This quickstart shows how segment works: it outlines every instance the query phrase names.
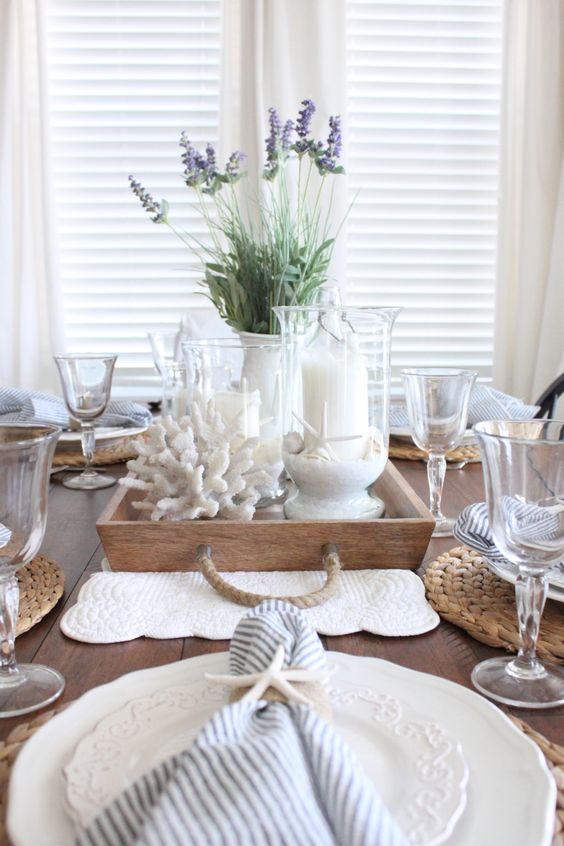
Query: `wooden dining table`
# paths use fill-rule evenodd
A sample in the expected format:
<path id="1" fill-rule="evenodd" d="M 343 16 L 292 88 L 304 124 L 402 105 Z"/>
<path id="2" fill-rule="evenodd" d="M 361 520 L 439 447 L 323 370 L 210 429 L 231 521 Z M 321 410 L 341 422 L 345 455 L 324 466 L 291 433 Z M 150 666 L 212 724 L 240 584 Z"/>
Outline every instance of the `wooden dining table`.
<path id="1" fill-rule="evenodd" d="M 213 641 L 192 637 L 164 640 L 141 638 L 128 642 L 99 645 L 82 643 L 70 639 L 60 632 L 59 621 L 64 612 L 76 602 L 79 590 L 91 574 L 99 570 L 104 553 L 96 528 L 96 520 L 116 488 L 91 492 L 75 491 L 65 488 L 53 477 L 49 496 L 47 528 L 41 552 L 59 563 L 65 574 L 65 592 L 59 603 L 42 621 L 17 639 L 17 657 L 20 662 L 39 662 L 58 669 L 66 678 L 66 689 L 55 706 L 72 701 L 93 687 L 109 682 L 126 673 L 209 653 L 228 650 L 229 641 Z M 481 644 L 462 629 L 443 620 L 433 631 L 415 637 L 383 637 L 364 632 L 335 637 L 321 637 L 327 649 L 358 655 L 378 657 L 412 669 L 436 675 L 471 688 L 470 672 L 478 661 L 504 652 Z M 466 504 L 483 499 L 482 469 L 480 464 L 468 464 L 462 469 L 447 471 L 443 497 L 443 509 L 448 516 L 456 516 Z M 506 709 L 522 719 L 553 742 L 564 745 L 564 708 L 546 710 Z M 427 502 L 428 492 L 425 464 L 417 461 L 394 461 L 395 465 L 423 500 Z M 419 573 L 441 553 L 459 545 L 453 537 L 431 540 Z M 0 720 L 0 739 L 4 739 L 17 724 L 34 716 L 28 715 L 19 718 Z M 111 470 L 117 478 L 125 472 L 124 465 L 117 465 Z"/>

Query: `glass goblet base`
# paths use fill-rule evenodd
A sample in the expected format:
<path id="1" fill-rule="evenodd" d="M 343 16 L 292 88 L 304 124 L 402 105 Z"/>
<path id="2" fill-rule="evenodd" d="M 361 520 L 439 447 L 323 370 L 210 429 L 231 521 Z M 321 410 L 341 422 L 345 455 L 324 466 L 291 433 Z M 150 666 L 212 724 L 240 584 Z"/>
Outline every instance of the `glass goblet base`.
<path id="1" fill-rule="evenodd" d="M 112 476 L 105 474 L 101 474 L 95 471 L 85 471 L 79 475 L 64 479 L 63 486 L 75 490 L 96 490 L 110 487 L 116 484 L 116 479 Z"/>
<path id="2" fill-rule="evenodd" d="M 41 665 L 18 664 L 16 674 L 4 681 L 0 674 L 0 719 L 22 715 L 39 709 L 50 704 L 58 698 L 64 689 L 65 683 L 63 676 L 57 671 Z"/>
<path id="3" fill-rule="evenodd" d="M 516 657 L 500 657 L 486 660 L 475 666 L 470 679 L 479 692 L 496 701 L 517 707 L 538 709 L 549 708 L 564 704 L 564 667 L 548 664 L 538 664 L 538 670 L 535 674 L 515 673 L 509 671 Z"/>
<path id="4" fill-rule="evenodd" d="M 432 537 L 453 537 L 453 528 L 455 524 L 455 520 L 453 519 L 445 517 L 441 519 L 436 519 L 436 524 L 434 529 L 432 533 Z"/>

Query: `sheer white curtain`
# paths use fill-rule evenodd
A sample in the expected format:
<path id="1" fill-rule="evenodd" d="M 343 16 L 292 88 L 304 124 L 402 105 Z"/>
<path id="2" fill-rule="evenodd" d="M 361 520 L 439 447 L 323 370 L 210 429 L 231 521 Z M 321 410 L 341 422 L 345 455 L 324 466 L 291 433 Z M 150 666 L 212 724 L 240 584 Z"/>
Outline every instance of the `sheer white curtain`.
<path id="1" fill-rule="evenodd" d="M 0 206 L 3 212 L 0 230 L 0 384 L 29 388 L 54 389 L 58 384 L 51 356 L 63 347 L 63 315 L 55 246 L 55 212 L 50 183 L 52 163 L 49 157 L 48 126 L 45 90 L 47 85 L 43 23 L 44 3 L 40 0 L 0 0 Z"/>
<path id="2" fill-rule="evenodd" d="M 278 109 L 283 120 L 296 117 L 304 98 L 314 99 L 317 109 L 312 128 L 321 139 L 327 135 L 328 116 L 340 114 L 344 119 L 346 108 L 346 27 L 345 0 L 223 0 L 222 83 L 220 122 L 220 147 L 222 155 L 228 155 L 234 148 L 242 149 L 247 155 L 249 189 L 257 194 L 260 171 L 264 160 L 264 140 L 268 133 L 268 109 L 272 106 Z M 332 207 L 335 232 L 345 214 L 347 201 L 346 178 L 338 177 Z M 331 270 L 334 281 L 345 286 L 345 255 L 344 238 L 339 238 L 335 247 Z M 346 125 L 344 137 L 346 151 Z"/>
<path id="3" fill-rule="evenodd" d="M 502 144 L 501 163 L 499 243 L 494 362 L 494 384 L 526 400 L 534 400 L 564 368 L 564 183 L 563 160 L 564 125 L 564 3 L 560 0 L 507 0 L 506 7 Z"/>

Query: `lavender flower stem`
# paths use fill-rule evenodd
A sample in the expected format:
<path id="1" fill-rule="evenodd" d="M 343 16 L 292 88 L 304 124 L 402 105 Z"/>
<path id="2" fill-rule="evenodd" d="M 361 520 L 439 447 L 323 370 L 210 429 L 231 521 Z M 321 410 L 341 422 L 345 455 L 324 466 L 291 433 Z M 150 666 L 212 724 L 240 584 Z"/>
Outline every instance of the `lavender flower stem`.
<path id="1" fill-rule="evenodd" d="M 209 211 L 205 202 L 203 194 L 200 186 L 195 186 L 196 193 L 201 211 L 211 235 L 216 249 L 221 250 L 221 246 L 216 234 L 214 222 L 210 216 Z M 214 196 L 214 201 L 217 203 Z"/>
<path id="2" fill-rule="evenodd" d="M 296 216 L 298 231 L 298 241 L 300 237 L 301 217 L 301 186 L 302 164 L 302 158 L 300 155 L 298 165 L 298 174 L 297 197 L 297 218 Z"/>

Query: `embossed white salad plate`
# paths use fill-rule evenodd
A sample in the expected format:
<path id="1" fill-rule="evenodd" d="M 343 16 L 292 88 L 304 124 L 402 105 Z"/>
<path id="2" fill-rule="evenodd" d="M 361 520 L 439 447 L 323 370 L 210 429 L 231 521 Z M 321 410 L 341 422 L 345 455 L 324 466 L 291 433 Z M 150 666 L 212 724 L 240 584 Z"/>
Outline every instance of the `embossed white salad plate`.
<path id="1" fill-rule="evenodd" d="M 407 799 L 402 781 L 412 753 L 408 738 L 399 743 L 394 733 L 394 719 L 399 715 L 400 734 L 412 721 L 414 734 L 436 735 L 453 770 L 448 809 L 438 813 L 441 830 L 426 837 L 442 804 L 420 798 L 422 812 L 412 843 L 447 843 L 453 846 L 549 846 L 553 829 L 555 786 L 539 749 L 527 738 L 496 707 L 472 691 L 432 675 L 415 672 L 381 660 L 330 652 L 327 659 L 339 668 L 333 677 L 335 706 L 334 725 L 351 746 L 394 814 Z M 133 673 L 91 691 L 44 725 L 23 747 L 15 764 L 10 785 L 7 820 L 9 834 L 15 846 L 68 846 L 76 833 L 66 802 L 67 781 L 64 771 L 77 755 L 81 761 L 81 741 L 106 728 L 120 710 L 125 717 L 125 729 L 132 726 L 127 704 L 140 699 L 142 707 L 151 706 L 154 695 L 169 688 L 188 687 L 198 704 L 187 710 L 196 716 L 181 727 L 188 741 L 218 705 L 219 690 L 210 694 L 215 701 L 208 701 L 202 674 L 226 672 L 228 653 L 219 653 Z M 137 751 L 142 757 L 155 741 L 142 734 Z M 130 758 L 123 772 L 124 788 L 135 775 Z M 176 740 L 163 738 L 167 754 L 172 751 Z M 34 797 L 34 814 L 29 814 L 29 795 Z M 465 791 L 464 760 L 470 777 Z"/>
<path id="2" fill-rule="evenodd" d="M 336 729 L 351 743 L 363 749 L 364 768 L 375 783 L 382 785 L 380 791 L 389 809 L 412 844 L 438 844 L 444 842 L 462 812 L 466 802 L 467 767 L 458 743 L 432 718 L 422 718 L 411 704 L 368 687 L 359 688 L 348 685 L 344 690 L 332 690 L 331 696 Z M 180 752 L 192 742 L 199 729 L 227 699 L 225 688 L 199 679 L 181 687 L 166 688 L 131 701 L 102 720 L 93 731 L 80 741 L 69 764 L 64 768 L 67 807 L 72 818 L 81 826 L 85 826 L 130 783 L 172 754 Z"/>

